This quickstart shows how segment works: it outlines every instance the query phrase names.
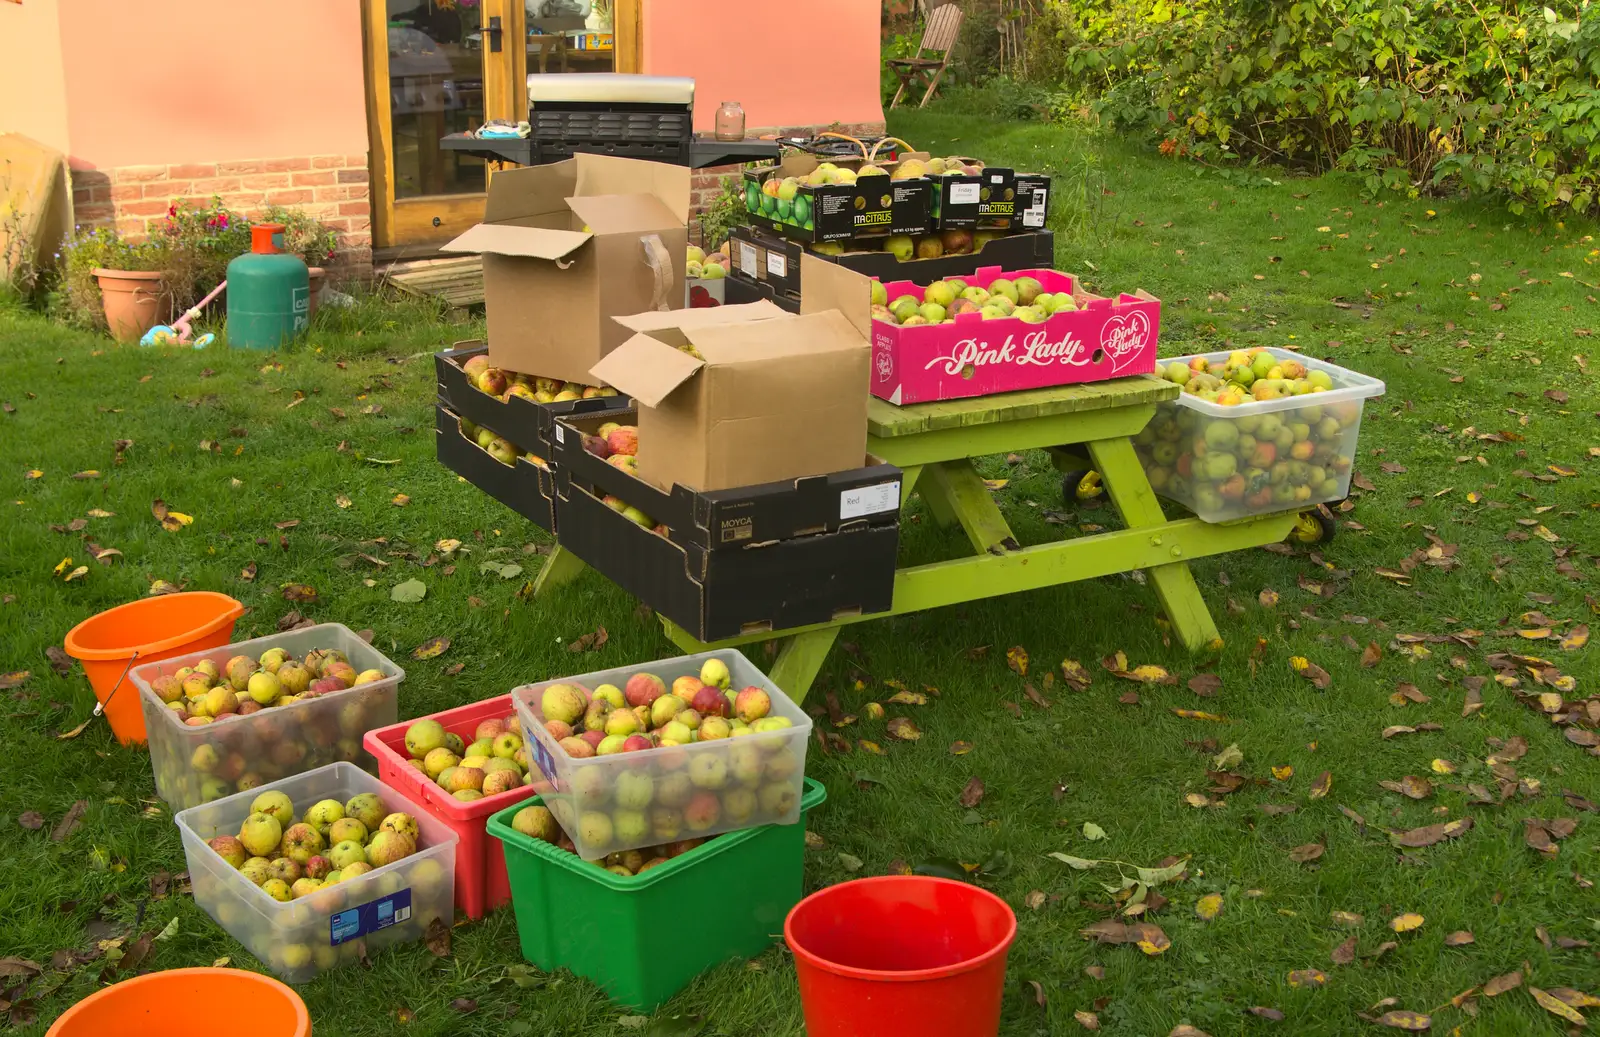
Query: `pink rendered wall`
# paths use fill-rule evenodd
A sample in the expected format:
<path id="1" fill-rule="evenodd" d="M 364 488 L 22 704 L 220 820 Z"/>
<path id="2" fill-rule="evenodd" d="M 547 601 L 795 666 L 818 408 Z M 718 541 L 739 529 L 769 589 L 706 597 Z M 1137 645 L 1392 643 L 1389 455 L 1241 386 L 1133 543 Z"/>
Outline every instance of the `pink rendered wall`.
<path id="1" fill-rule="evenodd" d="M 880 4 L 874 0 L 811 0 L 799 5 L 768 0 L 645 0 L 643 7 L 643 73 L 696 78 L 695 110 L 697 130 L 711 131 L 716 108 L 724 99 L 741 102 L 750 128 L 825 125 L 831 123 L 881 123 L 884 119 L 880 93 Z"/>
<path id="2" fill-rule="evenodd" d="M 69 0 L 59 12 L 64 72 L 64 108 L 68 116 L 73 167 L 94 169 L 295 156 L 361 154 L 368 150 L 365 107 L 360 4 L 355 0 Z M 23 8 L 46 4 L 25 0 Z"/>
<path id="3" fill-rule="evenodd" d="M 31 0 L 21 5 L 0 0 L 0 132 L 18 132 L 59 151 L 67 152 L 69 141 L 61 40 L 57 0 Z"/>

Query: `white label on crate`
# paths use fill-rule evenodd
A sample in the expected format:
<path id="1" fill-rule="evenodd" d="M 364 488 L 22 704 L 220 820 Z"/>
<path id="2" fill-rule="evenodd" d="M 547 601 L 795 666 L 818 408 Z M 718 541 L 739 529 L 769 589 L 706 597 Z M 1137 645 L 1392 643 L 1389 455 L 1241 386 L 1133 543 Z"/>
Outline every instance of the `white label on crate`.
<path id="1" fill-rule="evenodd" d="M 787 276 L 787 261 L 785 256 L 779 253 L 768 251 L 767 256 L 767 262 L 768 272 L 775 277 L 782 278 Z"/>
<path id="2" fill-rule="evenodd" d="M 896 481 L 841 491 L 840 519 L 844 520 L 898 510 L 900 505 L 900 481 Z"/>
<path id="3" fill-rule="evenodd" d="M 564 431 L 562 426 L 558 422 L 554 426 L 555 437 L 558 443 L 564 443 Z"/>
<path id="4" fill-rule="evenodd" d="M 755 246 L 740 241 L 738 255 L 738 268 L 751 278 L 759 278 L 759 270 L 758 255 Z"/>
<path id="5" fill-rule="evenodd" d="M 951 204 L 976 204 L 980 202 L 982 185 L 977 183 L 950 184 L 949 191 L 949 199 Z"/>
<path id="6" fill-rule="evenodd" d="M 329 943 L 336 946 L 342 943 L 407 921 L 412 914 L 411 891 L 410 887 L 373 901 L 335 913 L 329 917 Z"/>
<path id="7" fill-rule="evenodd" d="M 1043 227 L 1045 223 L 1045 209 L 1048 190 L 1040 188 L 1033 191 L 1031 205 L 1022 213 L 1022 222 L 1024 226 L 1033 227 Z"/>

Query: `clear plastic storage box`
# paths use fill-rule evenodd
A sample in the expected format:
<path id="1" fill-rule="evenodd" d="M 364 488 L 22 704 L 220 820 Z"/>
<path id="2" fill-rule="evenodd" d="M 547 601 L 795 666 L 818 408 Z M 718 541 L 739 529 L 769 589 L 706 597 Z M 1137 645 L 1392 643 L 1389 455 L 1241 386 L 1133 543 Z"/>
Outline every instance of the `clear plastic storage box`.
<path id="1" fill-rule="evenodd" d="M 386 946 L 421 939 L 431 926 L 447 931 L 453 922 L 455 833 L 429 815 L 419 811 L 376 778 L 352 764 L 340 762 L 177 813 L 175 819 L 183 841 L 195 900 L 201 908 L 277 975 L 288 982 L 304 982 L 329 969 L 356 961 Z M 320 799 L 346 801 L 362 793 L 376 793 L 390 811 L 409 813 L 419 825 L 418 850 L 411 856 L 288 902 L 277 901 L 239 872 L 207 844 L 218 835 L 237 835 L 254 799 L 267 790 L 282 791 L 292 800 L 297 818 Z"/>
<path id="2" fill-rule="evenodd" d="M 141 699 L 158 794 L 176 811 L 341 760 L 371 769 L 376 765 L 361 743 L 365 731 L 396 723 L 398 686 L 405 671 L 340 623 L 328 623 L 227 645 L 220 648 L 134 667 L 129 673 Z M 300 660 L 312 649 L 338 649 L 358 673 L 372 668 L 386 675 L 383 679 L 283 706 L 273 706 L 199 726 L 187 726 L 150 686 L 158 678 L 208 658 L 221 667 L 236 654 L 257 659 L 270 648 L 281 648 Z"/>
<path id="3" fill-rule="evenodd" d="M 813 724 L 811 718 L 737 650 L 721 650 L 526 685 L 511 692 L 539 777 L 534 786 L 587 861 L 609 853 L 768 824 L 794 824 L 799 820 L 807 745 Z M 788 718 L 791 726 L 774 731 L 581 759 L 568 755 L 546 729 L 541 704 L 544 689 L 555 684 L 577 685 L 589 694 L 605 683 L 622 689 L 635 673 L 654 673 L 670 688 L 679 676 L 698 676 L 706 660 L 719 658 L 729 669 L 731 690 L 754 686 L 766 692 L 772 702 L 768 716 Z"/>
<path id="4" fill-rule="evenodd" d="M 1183 505 L 1205 522 L 1224 522 L 1268 513 L 1299 510 L 1347 496 L 1356 454 L 1364 400 L 1384 393 L 1384 382 L 1327 362 L 1272 347 L 1264 351 L 1279 360 L 1293 360 L 1331 377 L 1331 390 L 1227 405 L 1205 400 L 1186 391 L 1176 400 L 1159 404 L 1155 417 L 1135 439 L 1136 449 L 1156 493 Z M 1208 361 L 1226 361 L 1229 351 L 1163 359 L 1158 370 L 1202 356 Z"/>

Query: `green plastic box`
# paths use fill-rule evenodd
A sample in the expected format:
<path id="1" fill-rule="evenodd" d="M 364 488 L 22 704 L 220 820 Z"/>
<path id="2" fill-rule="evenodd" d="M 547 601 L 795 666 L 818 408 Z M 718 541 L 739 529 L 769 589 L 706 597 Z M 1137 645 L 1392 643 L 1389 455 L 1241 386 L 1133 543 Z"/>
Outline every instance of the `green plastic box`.
<path id="1" fill-rule="evenodd" d="M 488 833 L 502 841 L 523 957 L 544 971 L 565 968 L 598 984 L 614 1002 L 649 1012 L 687 986 L 701 972 L 728 959 L 751 958 L 782 938 L 784 919 L 803 893 L 804 815 L 826 800 L 825 786 L 807 777 L 801 804 L 801 824 L 769 825 L 721 834 L 691 851 L 632 878 L 616 875 L 567 851 L 514 831 L 509 825 L 517 810 L 543 803 L 538 796 L 506 808 L 487 819 Z M 717 911 L 701 914 L 695 926 L 671 925 L 664 922 L 703 900 L 710 890 L 716 891 Z"/>

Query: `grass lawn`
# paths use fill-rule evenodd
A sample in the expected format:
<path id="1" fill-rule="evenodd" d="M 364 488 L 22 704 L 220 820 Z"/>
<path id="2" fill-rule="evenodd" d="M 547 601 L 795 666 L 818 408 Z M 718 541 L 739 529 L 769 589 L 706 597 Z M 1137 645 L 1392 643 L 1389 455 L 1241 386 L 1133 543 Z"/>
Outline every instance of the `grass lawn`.
<path id="1" fill-rule="evenodd" d="M 1598 941 L 1600 762 L 1490 678 L 1475 711 L 1463 708 L 1494 653 L 1534 653 L 1577 680 L 1572 699 L 1597 693 L 1596 647 L 1563 650 L 1558 641 L 1592 618 L 1600 591 L 1600 408 L 1587 329 L 1599 322 L 1588 226 L 1530 225 L 1495 209 L 1441 200 L 1371 202 L 1345 181 L 1222 177 L 1073 131 L 932 109 L 898 116 L 894 129 L 920 145 L 1056 174 L 1057 264 L 1101 289 L 1147 288 L 1164 299 L 1164 351 L 1289 344 L 1387 380 L 1389 395 L 1367 407 L 1359 466 L 1367 486 L 1321 553 L 1256 551 L 1197 562 L 1194 571 L 1227 641 L 1213 665 L 1221 690 L 1201 699 L 1186 684 L 1203 666 L 1165 638 L 1153 595 L 1138 577 L 1108 579 L 856 627 L 818 681 L 852 714 L 904 687 L 939 691 L 926 705 L 888 706 L 922 727 L 920 742 L 893 742 L 880 718 L 842 732 L 884 749 L 809 758 L 830 799 L 812 815 L 807 888 L 930 861 L 966 862 L 1018 912 L 1002 1031 L 1009 1035 L 1075 1033 L 1074 1012 L 1096 1013 L 1103 1033 L 1161 1037 L 1185 1021 L 1213 1035 L 1376 1031 L 1358 1013 L 1432 1012 L 1434 1033 L 1560 1034 L 1568 1025 L 1537 1005 L 1528 987 L 1596 989 Z M 548 539 L 434 462 L 432 351 L 472 331 L 373 306 L 319 327 L 308 346 L 276 355 L 123 349 L 15 308 L 0 310 L 0 671 L 32 671 L 0 700 L 7 745 L 0 781 L 0 951 L 46 965 L 9 1010 L 30 1034 L 98 985 L 103 961 L 56 971 L 52 954 L 177 925 L 146 965 L 258 964 L 181 894 L 153 895 L 153 879 L 185 868 L 179 837 L 155 795 L 147 755 L 119 748 L 102 721 L 64 741 L 93 705 L 82 672 L 54 673 L 45 652 L 86 615 L 146 593 L 154 580 L 233 594 L 250 606 L 236 636 L 266 634 L 288 610 L 376 631 L 375 644 L 408 667 L 400 708 L 407 717 L 501 693 L 517 683 L 672 654 L 654 622 L 594 573 L 536 603 L 480 562 L 512 559 L 533 573 Z M 559 973 L 519 987 L 506 967 L 521 960 L 510 911 L 456 929 L 448 958 L 411 946 L 325 976 L 303 989 L 320 1034 L 612 1034 L 634 1033 L 590 983 Z M 803 1029 L 791 962 L 778 949 L 707 972 L 642 1032 L 789 1035 Z M 1050 852 L 1143 865 L 1187 856 L 1188 878 L 1159 887 L 1168 902 L 1148 916 L 1172 941 L 1160 956 L 1084 940 L 1079 931 L 1110 916 L 1115 869 L 1073 870 Z M 1025 542 L 1116 520 L 1108 508 L 1064 507 L 1043 454 L 988 463 L 1002 507 Z M 912 520 L 902 550 L 920 560 L 964 550 L 961 534 Z M 1177 675 L 1176 685 L 1136 685 L 1110 677 L 1099 659 L 1117 651 Z M 1427 848 L 1397 849 L 1386 833 L 1470 817 L 1470 831 Z M 1575 818 L 1553 857 L 1528 848 L 1524 821 Z M 709 888 L 660 925 L 689 926 L 736 908 Z M 1451 1006 L 1456 995 L 1520 968 L 1521 988 Z M 1046 677 L 1065 659 L 1080 660 L 1093 679 L 1083 692 Z M 150 514 L 158 497 L 195 522 L 170 534 Z M 565 645 L 602 625 L 610 636 L 598 654 L 572 655 Z M 473 551 L 449 574 L 432 545 L 457 538 Z M 414 577 L 429 586 L 423 603 L 395 604 L 389 588 Z M 453 640 L 443 657 L 413 663 L 409 649 L 438 634 Z M 1026 648 L 1035 702 L 1005 660 L 1012 645 Z M 1408 774 L 1434 783 L 1420 801 L 1383 788 Z M 1290 670 L 1295 655 L 1326 669 L 1325 691 Z M 285 602 L 279 588 L 293 581 L 317 588 L 315 605 Z M 82 826 L 56 842 L 51 829 L 82 799 Z M 90 559 L 88 540 L 123 553 L 109 566 Z M 974 776 L 987 791 L 970 810 L 957 801 Z M 1412 911 L 1425 923 L 1396 935 L 1389 920 Z M 1221 913 L 1203 922 L 1196 904 L 1220 894 Z M 1334 950 L 1354 936 L 1355 960 L 1336 965 Z M 1212 758 L 1235 744 L 1243 758 L 1219 769 Z M 1307 968 L 1325 972 L 1325 985 L 1289 981 Z"/>

